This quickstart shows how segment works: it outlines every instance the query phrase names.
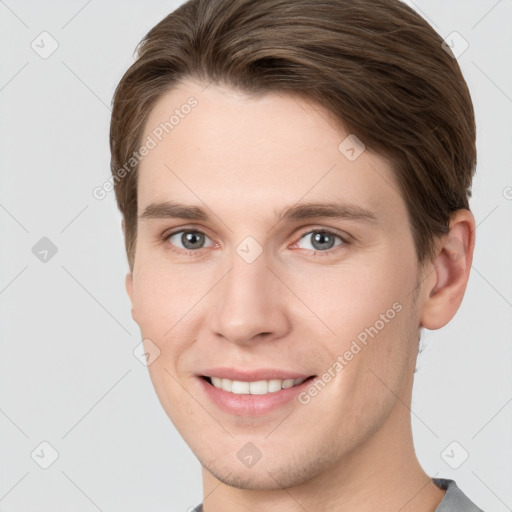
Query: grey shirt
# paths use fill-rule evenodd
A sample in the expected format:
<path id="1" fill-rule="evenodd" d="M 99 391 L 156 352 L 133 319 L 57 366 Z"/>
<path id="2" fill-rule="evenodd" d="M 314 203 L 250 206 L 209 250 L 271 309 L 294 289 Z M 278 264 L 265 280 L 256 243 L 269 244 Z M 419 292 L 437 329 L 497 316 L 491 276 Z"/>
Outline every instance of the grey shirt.
<path id="1" fill-rule="evenodd" d="M 462 491 L 456 484 L 454 480 L 439 478 L 433 478 L 434 483 L 441 489 L 446 490 L 445 496 L 436 509 L 435 512 L 483 512 L 480 508 L 475 505 Z M 203 512 L 202 503 L 199 506 L 195 508 L 193 512 Z"/>

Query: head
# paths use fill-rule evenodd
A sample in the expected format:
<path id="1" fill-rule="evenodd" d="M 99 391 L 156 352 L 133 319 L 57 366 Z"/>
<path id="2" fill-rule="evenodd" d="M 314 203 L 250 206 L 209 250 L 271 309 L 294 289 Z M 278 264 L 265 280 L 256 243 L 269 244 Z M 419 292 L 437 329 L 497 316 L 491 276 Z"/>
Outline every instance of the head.
<path id="1" fill-rule="evenodd" d="M 450 321 L 462 301 L 471 265 L 475 227 L 468 201 L 476 161 L 474 116 L 469 92 L 456 60 L 442 47 L 442 39 L 419 15 L 398 0 L 353 1 L 203 0 L 186 2 L 149 31 L 138 47 L 137 59 L 123 77 L 115 92 L 111 129 L 112 170 L 117 202 L 121 211 L 129 269 L 125 284 L 132 303 L 132 314 L 149 349 L 159 355 L 148 368 L 163 408 L 208 472 L 237 487 L 278 488 L 310 479 L 344 462 L 373 439 L 389 439 L 406 424 L 419 336 L 422 328 L 437 329 Z M 208 370 L 216 368 L 279 369 L 312 378 L 297 398 L 264 414 L 233 414 L 216 406 L 203 391 Z M 262 462 L 248 468 L 239 449 L 256 450 Z"/>

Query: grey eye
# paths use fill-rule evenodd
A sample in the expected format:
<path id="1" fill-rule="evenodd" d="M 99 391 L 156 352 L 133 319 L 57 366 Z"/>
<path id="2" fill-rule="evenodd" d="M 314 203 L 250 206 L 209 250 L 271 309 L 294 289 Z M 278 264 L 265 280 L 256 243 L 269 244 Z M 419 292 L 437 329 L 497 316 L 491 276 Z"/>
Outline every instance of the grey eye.
<path id="1" fill-rule="evenodd" d="M 306 249 L 323 251 L 328 250 L 332 248 L 336 245 L 341 245 L 334 243 L 336 238 L 343 242 L 342 238 L 338 235 L 329 231 L 321 230 L 315 230 L 307 233 L 300 238 L 302 239 L 311 239 L 310 247 L 305 247 Z"/>
<path id="2" fill-rule="evenodd" d="M 179 247 L 179 243 L 181 243 L 183 247 L 182 248 L 187 250 L 191 250 L 203 248 L 203 243 L 204 245 L 206 239 L 209 239 L 205 234 L 199 231 L 191 230 L 183 230 L 172 234 L 167 238 L 172 244 Z"/>

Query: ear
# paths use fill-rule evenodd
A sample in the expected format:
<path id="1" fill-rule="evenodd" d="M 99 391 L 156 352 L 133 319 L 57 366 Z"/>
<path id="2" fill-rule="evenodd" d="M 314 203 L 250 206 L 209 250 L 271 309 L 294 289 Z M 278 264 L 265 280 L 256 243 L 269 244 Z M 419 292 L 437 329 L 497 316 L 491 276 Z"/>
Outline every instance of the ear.
<path id="1" fill-rule="evenodd" d="M 131 311 L 132 317 L 133 318 L 135 322 L 137 322 L 134 311 L 133 290 L 133 277 L 132 272 L 128 272 L 126 275 L 125 280 L 125 288 L 128 295 L 129 296 L 132 307 Z M 123 235 L 125 235 L 125 233 L 126 227 L 124 218 L 123 217 L 122 224 Z"/>
<path id="2" fill-rule="evenodd" d="M 133 288 L 133 276 L 131 272 L 126 273 L 125 282 L 125 286 L 128 296 L 129 296 L 132 308 L 131 309 L 131 314 L 133 319 L 137 324 L 137 320 L 136 318 L 134 305 Z"/>
<path id="3" fill-rule="evenodd" d="M 432 263 L 433 267 L 425 280 L 422 292 L 423 297 L 420 320 L 420 325 L 431 330 L 439 329 L 445 325 L 453 318 L 460 306 L 465 292 L 471 268 L 475 241 L 475 222 L 474 217 L 470 211 L 465 209 L 459 209 L 451 215 L 448 232 L 439 239 L 436 251 L 437 255 Z"/>

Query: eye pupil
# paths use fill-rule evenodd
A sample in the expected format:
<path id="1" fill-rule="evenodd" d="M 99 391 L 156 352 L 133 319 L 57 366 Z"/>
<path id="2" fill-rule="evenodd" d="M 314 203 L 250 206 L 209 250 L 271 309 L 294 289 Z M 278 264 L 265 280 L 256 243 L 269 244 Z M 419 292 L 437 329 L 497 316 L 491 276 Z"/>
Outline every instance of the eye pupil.
<path id="1" fill-rule="evenodd" d="M 313 245 L 315 248 L 322 249 L 329 249 L 333 247 L 334 241 L 334 236 L 328 233 L 324 232 L 316 232 L 313 236 Z M 321 247 L 316 247 L 315 244 L 319 244 L 320 246 Z"/>
<path id="2" fill-rule="evenodd" d="M 188 249 L 193 249 L 202 247 L 201 246 L 204 242 L 204 236 L 202 233 L 194 232 L 184 232 L 181 238 L 184 247 Z"/>

